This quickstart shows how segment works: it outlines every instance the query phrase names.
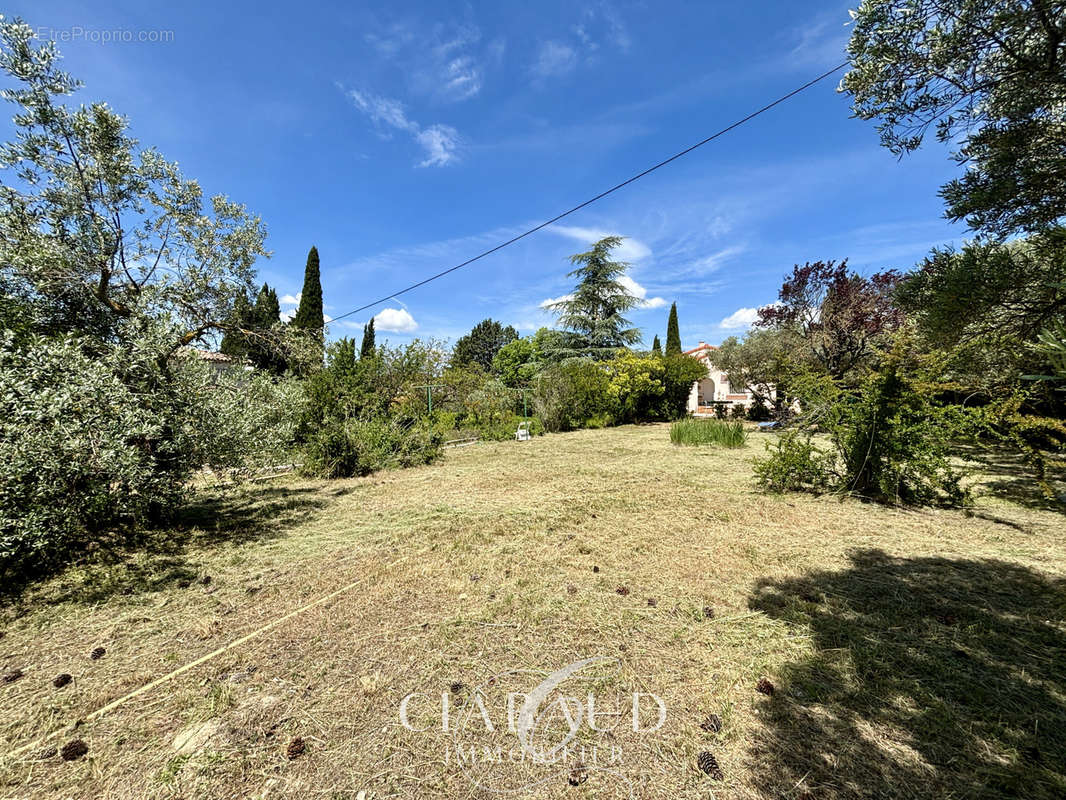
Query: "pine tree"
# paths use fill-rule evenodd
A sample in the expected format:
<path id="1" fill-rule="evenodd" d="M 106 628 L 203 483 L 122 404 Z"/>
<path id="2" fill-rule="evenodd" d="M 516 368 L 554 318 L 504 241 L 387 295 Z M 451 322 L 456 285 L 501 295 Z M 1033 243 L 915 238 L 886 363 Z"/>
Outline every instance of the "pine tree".
<path id="1" fill-rule="evenodd" d="M 368 323 L 364 326 L 363 335 L 360 351 L 360 359 L 368 358 L 374 355 L 376 349 L 374 320 L 373 316 Z"/>
<path id="2" fill-rule="evenodd" d="M 320 276 L 320 266 L 317 248 L 313 245 L 308 254 L 305 269 L 304 281 L 298 309 L 292 321 L 293 326 L 320 333 L 324 327 L 323 306 L 323 297 Z"/>
<path id="3" fill-rule="evenodd" d="M 671 307 L 668 322 L 667 338 L 665 352 L 667 356 L 674 355 L 678 355 L 682 353 L 682 348 L 678 320 L 676 302 Z"/>
<path id="4" fill-rule="evenodd" d="M 619 349 L 640 342 L 640 330 L 629 327 L 631 323 L 622 315 L 640 303 L 618 279 L 624 274 L 629 265 L 623 262 L 610 261 L 610 251 L 622 243 L 622 237 L 609 236 L 595 243 L 590 251 L 571 256 L 571 262 L 579 267 L 568 274 L 578 279 L 578 284 L 571 296 L 551 305 L 551 309 L 559 314 L 559 321 L 562 328 L 560 345 L 553 357 L 589 357 L 597 359 L 610 359 Z"/>
<path id="5" fill-rule="evenodd" d="M 652 348 L 652 352 L 656 355 L 662 356 L 662 350 L 660 340 L 658 336 L 659 335 L 655 335 L 653 341 Z"/>

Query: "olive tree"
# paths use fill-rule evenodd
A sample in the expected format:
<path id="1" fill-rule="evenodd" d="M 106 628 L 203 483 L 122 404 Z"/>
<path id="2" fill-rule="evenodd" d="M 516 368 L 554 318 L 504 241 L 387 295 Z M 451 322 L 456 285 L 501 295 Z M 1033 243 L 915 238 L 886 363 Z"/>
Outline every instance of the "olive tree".
<path id="1" fill-rule="evenodd" d="M 3 423 L 0 434 L 0 567 L 28 572 L 104 531 L 161 517 L 200 466 L 237 466 L 261 431 L 256 426 L 268 418 L 253 396 L 270 399 L 271 389 L 244 391 L 241 372 L 226 380 L 190 356 L 190 346 L 208 345 L 234 325 L 234 297 L 251 294 L 255 259 L 266 254 L 262 221 L 223 195 L 205 199 L 199 185 L 153 149 L 141 149 L 129 134 L 127 121 L 102 103 L 75 106 L 68 101 L 80 84 L 60 69 L 54 42 L 38 42 L 27 24 L 0 19 L 0 71 L 6 78 L 0 96 L 15 106 L 11 138 L 0 147 L 0 317 L 6 329 L 0 348 Z M 282 338 L 280 327 L 267 335 Z"/>
<path id="2" fill-rule="evenodd" d="M 940 141 L 957 147 L 955 159 L 967 172 L 941 189 L 951 220 L 966 219 L 972 228 L 999 236 L 1048 228 L 1066 216 L 1066 186 L 1061 177 L 1066 169 L 1066 1 L 1050 0 L 864 0 L 853 13 L 856 27 L 847 49 L 854 68 L 843 79 L 842 88 L 853 96 L 853 110 L 860 119 L 877 120 L 882 143 L 898 156 L 917 149 L 931 129 Z"/>

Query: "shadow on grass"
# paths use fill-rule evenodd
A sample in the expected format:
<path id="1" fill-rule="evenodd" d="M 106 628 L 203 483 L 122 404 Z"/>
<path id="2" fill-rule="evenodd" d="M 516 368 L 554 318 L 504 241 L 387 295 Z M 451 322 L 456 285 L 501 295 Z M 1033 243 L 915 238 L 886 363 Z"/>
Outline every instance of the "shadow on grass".
<path id="1" fill-rule="evenodd" d="M 814 653 L 804 660 L 786 665 L 762 718 L 764 729 L 751 753 L 753 774 L 767 796 L 801 798 L 1064 798 L 1066 787 L 1066 582 L 1002 561 L 891 557 L 877 549 L 853 553 L 851 566 L 841 571 L 817 571 L 796 579 L 759 582 L 750 601 L 751 608 L 785 621 L 810 638 Z"/>
<path id="2" fill-rule="evenodd" d="M 206 491 L 198 493 L 176 513 L 175 518 L 167 526 L 124 535 L 116 534 L 113 539 L 96 543 L 91 551 L 54 576 L 40 575 L 4 586 L 0 602 L 27 602 L 32 594 L 33 603 L 99 603 L 116 594 L 131 595 L 153 592 L 202 580 L 203 551 L 226 546 L 237 546 L 281 537 L 288 528 L 325 506 L 328 499 L 315 488 L 246 486 L 232 491 Z"/>
<path id="3" fill-rule="evenodd" d="M 1026 461 L 1022 453 L 1002 447 L 957 443 L 956 448 L 959 456 L 979 466 L 980 477 L 979 490 L 1029 508 L 1063 511 L 1066 507 L 1062 501 L 1047 496 L 1037 476 L 1036 470 Z M 1053 465 L 1049 465 L 1048 482 L 1053 483 L 1066 479 Z"/>

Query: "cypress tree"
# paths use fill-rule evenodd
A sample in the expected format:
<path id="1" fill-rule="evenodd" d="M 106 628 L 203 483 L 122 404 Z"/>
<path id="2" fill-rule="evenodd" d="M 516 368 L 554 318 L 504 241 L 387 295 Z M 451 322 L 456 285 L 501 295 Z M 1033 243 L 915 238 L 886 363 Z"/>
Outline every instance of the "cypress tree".
<path id="1" fill-rule="evenodd" d="M 254 330 L 257 335 L 247 342 L 247 355 L 254 366 L 278 374 L 284 373 L 287 365 L 270 333 L 280 322 L 280 306 L 276 291 L 266 283 L 264 283 L 251 310 L 248 328 Z"/>
<path id="2" fill-rule="evenodd" d="M 266 283 L 264 283 L 257 297 L 252 316 L 256 328 L 262 330 L 270 330 L 280 319 L 280 306 L 276 291 Z"/>
<path id="3" fill-rule="evenodd" d="M 676 302 L 672 304 L 669 316 L 665 352 L 667 356 L 674 355 L 678 355 L 682 353 L 682 348 L 678 320 Z"/>
<path id="4" fill-rule="evenodd" d="M 292 322 L 293 326 L 312 331 L 321 332 L 324 325 L 323 308 L 323 298 L 320 277 L 319 255 L 316 247 L 312 246 L 307 257 L 304 280 L 299 306 Z"/>
<path id="5" fill-rule="evenodd" d="M 658 336 L 659 335 L 655 335 L 653 341 L 652 348 L 652 352 L 656 355 L 662 356 L 662 349 L 660 340 Z"/>
<path id="6" fill-rule="evenodd" d="M 373 316 L 368 323 L 364 326 L 363 333 L 363 337 L 360 349 L 360 360 L 374 355 L 375 351 L 375 332 L 374 321 Z"/>
<path id="7" fill-rule="evenodd" d="M 218 351 L 239 360 L 248 356 L 249 346 L 247 336 L 240 331 L 255 328 L 255 323 L 252 305 L 249 300 L 246 292 L 242 290 L 235 297 L 233 310 L 229 322 L 235 329 L 225 331 Z"/>

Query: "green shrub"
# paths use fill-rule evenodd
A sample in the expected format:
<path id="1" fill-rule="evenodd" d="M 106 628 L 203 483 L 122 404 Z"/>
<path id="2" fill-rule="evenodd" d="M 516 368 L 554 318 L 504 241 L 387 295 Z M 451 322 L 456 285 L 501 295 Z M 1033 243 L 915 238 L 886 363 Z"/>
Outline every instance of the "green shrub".
<path id="1" fill-rule="evenodd" d="M 792 491 L 806 491 L 819 492 L 829 489 L 830 477 L 828 468 L 833 456 L 821 453 L 814 445 L 809 434 L 796 431 L 789 431 L 779 436 L 775 442 L 766 444 L 771 456 L 755 460 L 754 470 L 758 483 L 764 490 L 780 493 Z"/>
<path id="2" fill-rule="evenodd" d="M 305 458 L 302 469 L 305 474 L 325 478 L 341 478 L 365 475 L 381 469 L 409 467 L 432 462 L 439 456 L 443 436 L 429 424 L 396 418 L 378 418 L 364 419 L 355 418 L 346 420 L 335 419 L 317 429 L 307 442 L 304 449 Z"/>
<path id="3" fill-rule="evenodd" d="M 888 503 L 909 505 L 946 504 L 959 505 L 967 500 L 966 492 L 960 486 L 961 475 L 949 464 L 949 447 L 959 428 L 959 422 L 952 410 L 932 403 L 929 391 L 910 375 L 899 357 L 888 358 L 881 370 L 867 378 L 856 393 L 846 395 L 828 426 L 840 465 L 840 490 Z"/>
<path id="4" fill-rule="evenodd" d="M 951 441 L 968 429 L 969 416 L 960 409 L 938 405 L 931 398 L 932 393 L 921 377 L 922 372 L 899 344 L 884 360 L 879 370 L 869 375 L 856 390 L 833 389 L 819 393 L 819 403 L 811 403 L 800 424 L 816 425 L 828 434 L 830 447 L 823 454 L 813 446 L 809 432 L 790 432 L 779 439 L 768 458 L 756 462 L 755 471 L 760 484 L 769 491 L 826 490 L 852 494 L 881 502 L 906 505 L 961 504 L 969 499 L 960 483 L 961 476 L 949 463 Z"/>
<path id="5" fill-rule="evenodd" d="M 684 356 L 666 357 L 644 356 L 623 349 L 611 360 L 570 359 L 539 373 L 533 394 L 534 406 L 548 431 L 561 431 L 626 423 L 675 420 L 684 415 L 692 383 L 706 374 L 706 369 L 698 360 Z"/>
<path id="6" fill-rule="evenodd" d="M 747 420 L 755 422 L 769 421 L 772 417 L 772 411 L 763 402 L 755 401 L 747 408 Z"/>
<path id="7" fill-rule="evenodd" d="M 696 445 L 718 445 L 730 448 L 737 448 L 746 445 L 747 432 L 742 423 L 738 422 L 725 422 L 715 419 L 698 419 L 688 418 L 673 423 L 670 432 L 671 441 L 675 444 Z"/>
<path id="8" fill-rule="evenodd" d="M 150 448 L 163 437 L 163 418 L 149 411 L 103 362 L 89 358 L 73 338 L 53 340 L 31 336 L 26 347 L 14 348 L 6 336 L 0 354 L 0 574 L 40 569 L 75 550 L 84 550 L 103 530 L 148 519 L 154 505 L 162 508 L 174 502 L 181 488 L 174 476 L 157 472 Z"/>
<path id="9" fill-rule="evenodd" d="M 591 418 L 613 420 L 614 405 L 610 385 L 610 377 L 598 362 L 584 359 L 570 359 L 541 372 L 538 376 L 533 393 L 533 402 L 536 413 L 549 432 L 576 430 L 585 427 Z"/>
<path id="10" fill-rule="evenodd" d="M 240 372 L 218 374 L 197 358 L 175 356 L 163 368 L 152 356 L 151 342 L 144 350 L 112 349 L 74 337 L 25 336 L 17 345 L 11 335 L 0 337 L 0 576 L 17 572 L 22 579 L 61 564 L 69 555 L 141 525 L 160 522 L 178 506 L 190 476 L 204 466 L 228 473 L 254 467 L 288 452 L 292 445 L 300 394 L 294 383 Z"/>

